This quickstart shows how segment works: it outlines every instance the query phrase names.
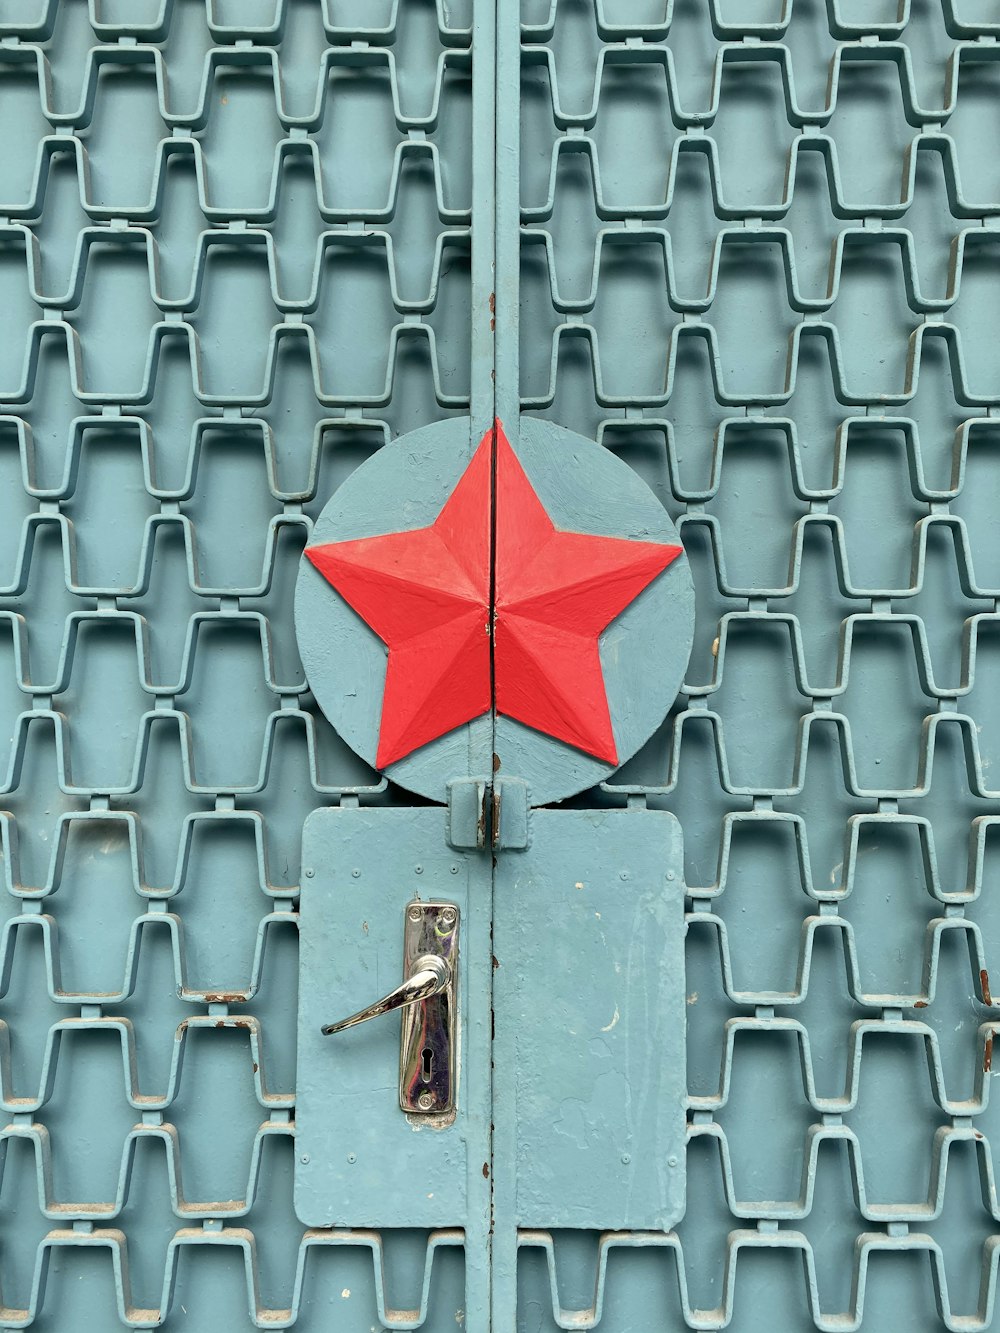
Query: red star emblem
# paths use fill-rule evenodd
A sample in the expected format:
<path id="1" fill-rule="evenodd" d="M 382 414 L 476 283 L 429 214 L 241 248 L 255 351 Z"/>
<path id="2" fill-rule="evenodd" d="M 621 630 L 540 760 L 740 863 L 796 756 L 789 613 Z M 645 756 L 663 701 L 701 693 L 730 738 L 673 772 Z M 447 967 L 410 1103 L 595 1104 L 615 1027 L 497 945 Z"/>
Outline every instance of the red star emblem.
<path id="1" fill-rule="evenodd" d="M 432 526 L 306 548 L 311 563 L 385 643 L 389 649 L 376 764 L 380 769 L 491 709 L 614 765 L 617 753 L 599 653 L 599 635 L 682 552 L 680 546 L 561 531 L 552 522 L 498 422 L 485 437 Z"/>

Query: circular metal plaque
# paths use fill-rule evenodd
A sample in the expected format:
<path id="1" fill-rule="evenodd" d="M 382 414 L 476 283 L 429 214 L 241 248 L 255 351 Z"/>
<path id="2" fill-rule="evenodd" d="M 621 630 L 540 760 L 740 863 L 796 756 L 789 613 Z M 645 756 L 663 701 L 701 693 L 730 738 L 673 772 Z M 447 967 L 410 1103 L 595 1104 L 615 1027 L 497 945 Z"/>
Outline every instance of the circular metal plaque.
<path id="1" fill-rule="evenodd" d="M 693 638 L 694 596 L 689 566 L 673 523 L 653 493 L 628 465 L 597 443 L 545 421 L 522 417 L 512 446 L 498 426 L 496 443 L 472 440 L 468 417 L 425 426 L 381 448 L 338 489 L 317 520 L 297 578 L 295 618 L 300 655 L 316 702 L 346 742 L 372 767 L 381 766 L 392 781 L 431 800 L 445 802 L 449 780 L 494 772 L 526 781 L 532 806 L 557 802 L 597 784 L 634 755 L 664 719 L 683 681 Z M 507 616 L 503 591 L 516 567 L 519 600 Z M 616 607 L 624 607 L 596 634 L 602 606 Z M 594 716 L 604 710 L 604 740 L 596 738 Z M 491 532 L 491 506 L 495 495 L 497 522 Z M 491 658 L 490 623 L 497 634 Z"/>

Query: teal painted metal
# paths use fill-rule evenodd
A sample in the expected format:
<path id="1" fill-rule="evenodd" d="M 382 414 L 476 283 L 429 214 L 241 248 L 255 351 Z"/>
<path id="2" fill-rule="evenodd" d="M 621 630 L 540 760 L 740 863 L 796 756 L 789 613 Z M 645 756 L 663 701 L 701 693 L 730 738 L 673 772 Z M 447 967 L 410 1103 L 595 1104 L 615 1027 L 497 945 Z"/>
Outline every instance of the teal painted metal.
<path id="1" fill-rule="evenodd" d="M 497 1022 L 494 1044 L 494 1176 L 513 1183 L 517 1229 L 669 1230 L 683 1215 L 686 1122 L 683 851 L 678 821 L 663 811 L 546 809 L 531 812 L 528 848 L 498 854 L 495 872 L 493 945 L 496 961 L 493 1004 Z"/>
<path id="2" fill-rule="evenodd" d="M 492 421 L 493 159 L 471 149 L 493 138 L 494 15 L 484 6 L 238 0 L 20 0 L 0 8 L 0 414 L 0 830 L 7 901 L 2 940 L 0 1326 L 60 1329 L 163 1326 L 226 1333 L 250 1327 L 323 1327 L 424 1326 L 488 1305 L 488 1208 L 473 1209 L 465 1239 L 442 1230 L 306 1231 L 293 1212 L 297 920 L 302 824 L 316 806 L 362 800 L 366 808 L 398 805 L 401 796 L 346 750 L 308 695 L 295 648 L 290 590 L 310 525 L 340 480 L 391 437 L 452 416 L 471 417 L 477 441 Z"/>
<path id="3" fill-rule="evenodd" d="M 998 529 L 993 441 L 1000 383 L 992 354 L 1000 190 L 985 124 L 996 112 L 995 15 L 965 4 L 676 3 L 620 6 L 499 0 L 498 98 L 497 415 L 537 414 L 604 442 L 645 475 L 679 525 L 698 592 L 695 646 L 683 692 L 659 737 L 590 799 L 674 810 L 684 827 L 687 895 L 688 1096 L 687 1213 L 670 1235 L 529 1230 L 509 1240 L 517 1209 L 510 1182 L 496 1181 L 495 1328 L 857 1328 L 996 1328 L 995 1098 L 991 1102 L 996 914 L 986 903 L 999 792 L 990 777 L 996 695 L 987 682 L 996 626 Z"/>
<path id="4" fill-rule="evenodd" d="M 683 856 L 678 822 L 664 811 L 531 811 L 527 845 L 518 851 L 458 850 L 447 842 L 443 808 L 325 810 L 310 815 L 304 834 L 296 1104 L 296 1211 L 303 1222 L 317 1227 L 432 1227 L 462 1234 L 477 1211 L 489 1211 L 491 1174 L 516 1179 L 518 1226 L 668 1229 L 684 1211 L 685 1047 Z M 408 906 L 419 899 L 453 903 L 461 921 L 457 988 L 459 1071 L 454 1121 L 442 1123 L 401 1114 L 398 1099 L 400 1016 L 381 1016 L 330 1039 L 320 1028 L 391 990 L 402 978 L 402 928 Z M 495 972 L 492 1009 L 482 980 Z M 485 910 L 495 880 L 495 921 Z M 504 1147 L 493 1150 L 491 1129 Z"/>
<path id="5" fill-rule="evenodd" d="M 471 1219 L 490 1212 L 491 1018 L 489 986 L 491 951 L 489 912 L 491 863 L 480 850 L 460 851 L 448 845 L 444 807 L 412 809 L 329 809 L 316 811 L 306 823 L 303 854 L 306 865 L 300 916 L 300 970 L 296 1100 L 296 1211 L 301 1220 L 312 1227 L 425 1228 L 466 1232 Z M 331 1037 L 320 1034 L 322 1026 L 356 1011 L 390 991 L 403 980 L 403 927 L 407 906 L 416 899 L 446 901 L 458 908 L 460 924 L 457 985 L 459 1066 L 455 1121 L 440 1129 L 402 1114 L 399 1104 L 400 1017 L 388 1014 Z"/>
<path id="6" fill-rule="evenodd" d="M 0 16 L 0 270 L 5 336 L 0 345 L 0 679 L 3 870 L 9 893 L 3 972 L 5 1151 L 0 1208 L 1 1326 L 172 1328 L 442 1326 L 441 1309 L 480 1319 L 488 1301 L 485 1216 L 463 1256 L 451 1233 L 304 1233 L 292 1210 L 295 934 L 301 824 L 317 804 L 401 799 L 345 752 L 305 694 L 293 652 L 288 588 L 309 523 L 343 476 L 387 438 L 454 414 L 516 422 L 520 406 L 613 447 L 652 484 L 682 528 L 699 592 L 695 655 L 669 726 L 589 803 L 666 806 L 681 818 L 687 858 L 688 1212 L 673 1233 L 516 1232 L 512 1179 L 494 1178 L 496 1326 L 521 1327 L 920 1329 L 996 1327 L 996 1097 L 991 1100 L 996 830 L 997 378 L 997 15 L 979 0 L 591 5 L 499 2 L 493 7 L 198 0 L 15 0 Z M 329 115 L 316 116 L 321 58 L 334 92 Z"/>

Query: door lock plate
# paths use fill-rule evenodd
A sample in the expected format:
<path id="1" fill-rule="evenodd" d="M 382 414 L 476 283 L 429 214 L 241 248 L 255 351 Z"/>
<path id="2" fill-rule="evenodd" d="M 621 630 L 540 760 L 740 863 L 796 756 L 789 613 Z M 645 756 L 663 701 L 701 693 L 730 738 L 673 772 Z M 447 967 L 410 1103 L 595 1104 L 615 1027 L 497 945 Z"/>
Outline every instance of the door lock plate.
<path id="1" fill-rule="evenodd" d="M 451 1115 L 455 1108 L 455 1078 L 459 920 L 459 910 L 453 903 L 413 901 L 407 905 L 404 918 L 404 979 L 420 970 L 421 959 L 439 958 L 447 967 L 450 983 L 438 993 L 402 1009 L 399 1087 L 400 1108 L 407 1113 L 425 1115 Z"/>

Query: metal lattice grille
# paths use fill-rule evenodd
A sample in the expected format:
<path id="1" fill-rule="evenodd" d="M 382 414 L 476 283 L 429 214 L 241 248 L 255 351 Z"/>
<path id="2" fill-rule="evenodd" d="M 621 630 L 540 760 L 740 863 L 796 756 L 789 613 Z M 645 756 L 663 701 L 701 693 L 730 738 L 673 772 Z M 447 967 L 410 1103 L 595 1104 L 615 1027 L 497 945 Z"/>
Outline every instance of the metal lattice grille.
<path id="1" fill-rule="evenodd" d="M 1000 191 L 996 152 L 1000 81 L 995 7 L 970 3 L 707 3 L 594 5 L 565 0 L 521 8 L 521 405 L 604 441 L 640 470 L 680 524 L 699 590 L 696 644 L 684 693 L 661 735 L 604 789 L 604 797 L 666 805 L 682 818 L 687 855 L 690 1124 L 687 1215 L 674 1238 L 522 1235 L 522 1286 L 545 1326 L 658 1327 L 905 1330 L 994 1327 L 996 1278 L 995 1098 L 991 1103 L 996 907 L 998 586 Z"/>
<path id="2" fill-rule="evenodd" d="M 349 755 L 310 700 L 294 646 L 290 591 L 312 519 L 344 476 L 390 436 L 468 407 L 470 389 L 471 3 L 388 5 L 227 0 L 10 2 L 0 7 L 0 615 L 3 869 L 6 886 L 0 1067 L 5 1128 L 0 1222 L 1 1324 L 58 1330 L 157 1325 L 228 1332 L 249 1326 L 327 1328 L 329 1301 L 351 1318 L 416 1326 L 429 1310 L 463 1306 L 460 1237 L 305 1234 L 292 1213 L 296 922 L 301 826 L 310 808 L 341 796 L 376 798 L 386 785 Z"/>
<path id="3" fill-rule="evenodd" d="M 524 1 L 520 96 L 500 88 L 500 137 L 521 144 L 521 403 L 616 449 L 648 480 L 680 523 L 698 583 L 698 638 L 684 695 L 663 733 L 593 800 L 663 802 L 682 817 L 687 853 L 691 1125 L 688 1214 L 674 1237 L 523 1234 L 521 1327 L 555 1327 L 924 1330 L 995 1327 L 997 1206 L 991 1085 L 997 807 L 1000 333 L 1000 16 L 991 0 L 594 0 Z M 9 0 L 0 14 L 0 721 L 5 885 L 0 1062 L 5 1129 L 0 1219 L 1 1325 L 53 1330 L 156 1325 L 183 1329 L 455 1327 L 463 1306 L 460 1236 L 303 1233 L 292 1212 L 295 932 L 301 822 L 316 803 L 391 795 L 341 747 L 305 692 L 291 624 L 290 586 L 310 522 L 341 479 L 389 436 L 467 409 L 477 384 L 472 284 L 471 1 Z M 500 336 L 514 316 L 498 278 Z"/>

